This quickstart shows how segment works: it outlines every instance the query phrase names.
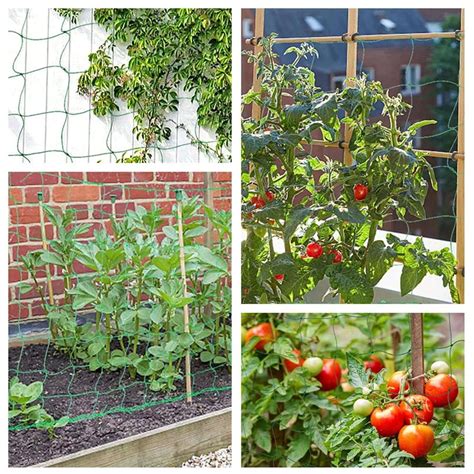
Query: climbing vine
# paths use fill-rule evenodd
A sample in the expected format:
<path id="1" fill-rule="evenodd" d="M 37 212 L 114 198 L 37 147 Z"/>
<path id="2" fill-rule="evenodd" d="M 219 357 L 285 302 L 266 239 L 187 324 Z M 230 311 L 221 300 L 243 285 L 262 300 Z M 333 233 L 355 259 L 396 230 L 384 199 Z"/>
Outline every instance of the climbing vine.
<path id="1" fill-rule="evenodd" d="M 150 148 L 169 139 L 173 128 L 184 128 L 182 124 L 177 123 L 168 116 L 177 109 L 179 104 L 179 86 L 192 93 L 192 100 L 199 104 L 197 109 L 198 125 L 215 131 L 218 140 L 213 148 L 202 142 L 189 131 L 185 130 L 192 143 L 206 152 L 213 152 L 221 161 L 225 159 L 225 148 L 229 146 L 231 138 L 231 9 L 175 9 L 94 9 L 94 20 L 107 31 L 108 37 L 100 47 L 89 55 L 89 68 L 79 77 L 78 94 L 90 97 L 95 116 L 105 116 L 119 109 L 119 101 L 123 101 L 134 113 L 133 133 L 143 144 L 143 148 L 134 151 L 131 156 L 124 156 L 120 161 L 133 162 L 147 162 L 150 156 Z M 127 64 L 115 65 L 112 58 L 113 51 L 119 45 L 126 46 L 129 59 Z M 57 13 L 77 23 L 80 9 L 56 9 Z"/>

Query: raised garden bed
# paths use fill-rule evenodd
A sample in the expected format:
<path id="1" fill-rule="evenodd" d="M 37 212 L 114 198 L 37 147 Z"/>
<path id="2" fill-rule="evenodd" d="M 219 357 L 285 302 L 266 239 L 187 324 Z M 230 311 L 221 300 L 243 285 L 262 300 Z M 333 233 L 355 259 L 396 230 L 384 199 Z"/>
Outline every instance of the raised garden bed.
<path id="1" fill-rule="evenodd" d="M 85 368 L 74 366 L 69 358 L 58 352 L 50 345 L 33 344 L 28 346 L 10 348 L 9 354 L 9 377 L 14 376 L 20 370 L 22 382 L 27 383 L 37 380 L 44 380 L 44 407 L 55 419 L 67 414 L 71 418 L 84 416 L 83 420 L 72 423 L 56 430 L 56 438 L 50 439 L 46 430 L 30 429 L 9 432 L 9 466 L 54 465 L 54 459 L 67 456 L 59 461 L 59 465 L 78 466 L 154 466 L 176 465 L 193 455 L 226 446 L 230 443 L 230 410 L 221 411 L 231 405 L 230 374 L 224 366 L 214 368 L 197 360 L 193 360 L 193 391 L 196 395 L 190 405 L 185 402 L 183 382 L 178 382 L 176 392 L 167 393 L 150 391 L 142 380 L 132 380 L 126 371 L 106 372 L 92 372 Z M 203 436 L 202 443 L 197 443 L 189 433 L 196 433 Z M 220 431 L 215 436 L 210 435 L 210 425 L 219 427 Z M 137 455 L 137 451 L 147 452 L 147 456 Z M 64 396 L 54 397 L 56 393 Z"/>

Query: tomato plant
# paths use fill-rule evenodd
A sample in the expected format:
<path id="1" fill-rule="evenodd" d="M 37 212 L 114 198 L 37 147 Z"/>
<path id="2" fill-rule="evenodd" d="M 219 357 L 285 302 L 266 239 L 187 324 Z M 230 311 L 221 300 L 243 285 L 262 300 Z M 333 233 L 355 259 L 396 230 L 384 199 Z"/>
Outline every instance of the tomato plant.
<path id="1" fill-rule="evenodd" d="M 443 285 L 449 287 L 453 303 L 460 300 L 455 286 L 456 260 L 448 248 L 432 251 L 427 249 L 422 238 L 418 237 L 412 241 L 401 239 L 390 233 L 384 237 L 378 232 L 388 219 L 426 218 L 424 204 L 429 186 L 436 190 L 437 186 L 434 171 L 423 154 L 413 149 L 413 138 L 419 128 L 435 122 L 426 120 L 413 124 L 405 131 L 401 130 L 397 120 L 411 107 L 400 96 L 390 96 L 379 82 L 369 81 L 364 77 L 355 78 L 353 84 L 341 91 L 325 92 L 318 88 L 313 71 L 299 65 L 300 60 L 317 53 L 311 45 L 292 46 L 285 53 L 294 56 L 294 61 L 282 65 L 272 49 L 273 37 L 261 39 L 262 52 L 256 55 L 249 53 L 249 60 L 256 63 L 262 94 L 250 90 L 243 98 L 243 104 L 255 104 L 263 110 L 261 118 L 244 119 L 242 125 L 242 224 L 246 234 L 242 249 L 242 285 L 246 290 L 242 300 L 246 303 L 282 302 L 287 303 L 304 301 L 305 295 L 325 279 L 330 285 L 329 296 L 339 295 L 346 303 L 371 303 L 374 298 L 374 288 L 396 260 L 402 263 L 400 290 L 402 296 L 409 294 L 429 273 L 441 277 Z M 349 149 L 354 164 L 349 165 L 324 157 L 312 156 L 309 146 L 318 132 L 327 143 L 342 141 L 341 128 L 342 121 L 352 132 Z M 263 198 L 269 189 L 275 197 L 263 206 L 256 206 L 251 197 L 256 194 Z M 376 110 L 381 110 L 386 122 L 372 120 Z M 285 274 L 285 279 L 279 284 L 271 277 L 276 274 Z M 323 255 L 318 250 L 311 255 L 314 241 L 324 249 Z"/>
<path id="2" fill-rule="evenodd" d="M 374 467 L 425 466 L 440 462 L 449 465 L 462 465 L 463 430 L 462 422 L 463 410 L 452 406 L 435 408 L 428 398 L 414 392 L 409 347 L 404 345 L 396 355 L 392 354 L 391 332 L 396 328 L 403 342 L 409 340 L 410 324 L 406 315 L 355 315 L 269 314 L 243 314 L 243 324 L 247 331 L 264 323 L 274 329 L 273 338 L 266 343 L 263 350 L 256 350 L 257 338 L 249 338 L 242 348 L 242 465 L 248 467 L 276 466 L 280 467 L 303 466 Z M 442 336 L 438 330 L 445 317 L 433 314 L 425 316 L 426 348 L 438 348 L 427 352 L 426 364 L 428 368 L 435 360 L 432 356 L 440 357 L 439 344 Z M 389 393 L 389 382 L 396 371 L 404 374 L 407 392 Z M 461 374 L 462 358 L 458 347 L 447 364 Z M 366 369 L 367 361 L 382 363 L 384 367 L 376 373 Z M 433 371 L 428 370 L 425 375 L 427 382 L 433 377 Z M 383 354 L 384 361 L 374 354 Z"/>

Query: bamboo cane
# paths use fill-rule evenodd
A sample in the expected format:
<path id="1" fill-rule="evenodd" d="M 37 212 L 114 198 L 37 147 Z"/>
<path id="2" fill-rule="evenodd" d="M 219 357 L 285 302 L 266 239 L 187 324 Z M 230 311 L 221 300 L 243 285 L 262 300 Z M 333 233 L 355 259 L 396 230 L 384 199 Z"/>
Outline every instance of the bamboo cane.
<path id="1" fill-rule="evenodd" d="M 37 195 L 39 204 L 40 223 L 42 244 L 43 250 L 48 250 L 48 246 L 47 242 L 45 226 L 43 204 L 43 193 L 39 191 Z M 50 268 L 49 264 L 45 264 L 45 268 L 50 306 L 54 306 L 55 303 L 54 298 Z M 57 336 L 57 331 L 56 324 L 51 321 L 50 331 L 54 341 Z"/>
<path id="2" fill-rule="evenodd" d="M 43 200 L 43 193 L 38 191 L 37 198 L 38 196 L 40 218 L 41 234 L 42 244 L 43 250 L 48 250 L 48 246 L 47 242 L 45 226 L 43 204 L 42 206 Z M 47 282 L 48 290 L 50 305 L 54 306 L 54 294 L 52 284 L 51 274 L 49 265 L 48 263 L 45 267 Z"/>
<path id="3" fill-rule="evenodd" d="M 256 9 L 255 18 L 254 29 L 254 33 L 256 37 L 262 37 L 264 33 L 264 9 Z M 252 87 L 255 92 L 260 92 L 261 88 L 261 80 L 257 76 L 257 70 L 258 66 L 256 61 L 253 67 L 253 76 Z M 261 116 L 261 107 L 253 101 L 252 106 L 252 110 L 251 114 L 252 118 L 258 120 Z M 254 54 L 256 55 L 261 52 L 262 48 L 258 43 L 254 47 Z"/>
<path id="4" fill-rule="evenodd" d="M 376 41 L 399 40 L 418 40 L 441 39 L 452 39 L 457 38 L 459 32 L 443 32 L 421 33 L 403 33 L 363 35 L 359 34 L 352 36 L 356 31 L 352 33 L 348 31 L 346 35 L 332 36 L 323 36 L 293 37 L 279 37 L 274 40 L 275 43 L 302 43 L 306 42 L 311 43 L 324 43 L 365 42 Z M 259 35 L 255 32 L 255 37 L 247 40 L 245 43 L 255 45 L 258 41 Z M 463 30 L 462 25 L 460 30 Z"/>
<path id="5" fill-rule="evenodd" d="M 465 256 L 465 230 L 464 226 L 465 222 L 465 187 L 464 158 L 457 161 L 457 181 L 456 204 L 456 251 L 457 265 L 456 284 L 460 297 L 460 302 L 464 304 L 464 278 Z M 464 37 L 460 35 L 459 69 L 458 119 L 457 150 L 464 156 L 465 147 L 464 138 L 464 48 Z M 461 31 L 464 31 L 464 8 L 461 11 Z"/>
<path id="6" fill-rule="evenodd" d="M 187 298 L 187 285 L 185 264 L 184 243 L 183 225 L 182 202 L 183 195 L 182 190 L 176 190 L 177 212 L 179 245 L 180 249 L 180 265 L 183 287 L 183 294 L 184 298 Z M 188 403 L 192 402 L 191 368 L 190 352 L 188 348 L 185 357 L 185 373 L 186 395 L 186 399 Z M 189 308 L 187 303 L 183 308 L 184 329 L 185 333 L 190 333 L 189 324 Z"/>

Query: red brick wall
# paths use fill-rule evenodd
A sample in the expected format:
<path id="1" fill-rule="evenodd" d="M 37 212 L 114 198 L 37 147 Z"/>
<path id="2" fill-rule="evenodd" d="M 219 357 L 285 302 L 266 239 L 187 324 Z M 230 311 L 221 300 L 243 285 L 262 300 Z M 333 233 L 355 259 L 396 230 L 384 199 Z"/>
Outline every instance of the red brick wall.
<path id="1" fill-rule="evenodd" d="M 94 230 L 103 226 L 108 229 L 109 217 L 112 211 L 111 194 L 116 196 L 116 213 L 118 217 L 123 216 L 126 211 L 140 205 L 147 208 L 153 203 L 162 209 L 163 225 L 169 225 L 172 207 L 175 201 L 174 189 L 181 188 L 190 196 L 204 195 L 204 173 L 200 172 L 54 172 L 38 173 L 15 172 L 9 174 L 9 284 L 8 292 L 9 302 L 9 321 L 43 317 L 43 312 L 35 292 L 19 295 L 17 285 L 19 281 L 27 281 L 28 275 L 21 267 L 20 257 L 32 250 L 41 248 L 41 232 L 38 202 L 38 192 L 43 192 L 44 202 L 57 209 L 76 208 L 76 220 L 82 223 L 93 223 L 91 230 L 83 236 L 90 239 L 93 235 Z M 226 172 L 209 173 L 212 177 L 212 196 L 214 210 L 231 210 L 231 174 Z M 53 275 L 53 288 L 60 301 L 63 293 L 62 280 Z M 46 219 L 46 231 L 48 239 L 53 237 L 53 229 Z M 75 269 L 78 273 L 88 270 L 79 267 Z"/>

